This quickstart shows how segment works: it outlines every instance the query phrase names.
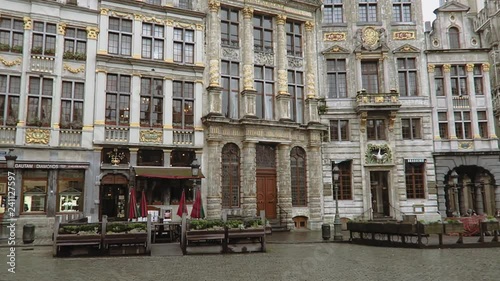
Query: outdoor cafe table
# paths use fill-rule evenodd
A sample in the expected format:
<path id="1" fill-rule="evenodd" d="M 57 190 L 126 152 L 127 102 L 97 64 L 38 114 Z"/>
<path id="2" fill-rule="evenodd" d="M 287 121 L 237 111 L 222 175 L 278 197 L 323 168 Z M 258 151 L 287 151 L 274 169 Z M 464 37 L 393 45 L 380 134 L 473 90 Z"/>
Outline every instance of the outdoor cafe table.
<path id="1" fill-rule="evenodd" d="M 169 242 L 174 242 L 180 237 L 181 221 L 166 221 L 162 222 L 154 222 L 153 225 L 153 232 L 152 243 L 155 243 L 157 237 L 160 238 L 163 234 L 167 234 L 169 238 L 168 237 Z"/>

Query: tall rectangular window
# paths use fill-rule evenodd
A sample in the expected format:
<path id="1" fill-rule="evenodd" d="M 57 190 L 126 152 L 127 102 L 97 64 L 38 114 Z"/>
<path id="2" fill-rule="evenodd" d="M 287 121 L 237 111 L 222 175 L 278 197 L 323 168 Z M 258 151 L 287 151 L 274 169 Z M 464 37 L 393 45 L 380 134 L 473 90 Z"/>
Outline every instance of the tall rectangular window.
<path id="1" fill-rule="evenodd" d="M 22 193 L 22 200 L 21 205 L 23 207 L 21 212 L 26 213 L 41 213 L 46 211 L 47 194 L 48 186 L 48 170 L 26 170 L 23 172 Z"/>
<path id="2" fill-rule="evenodd" d="M 1 74 L 0 77 L 0 126 L 16 126 L 18 122 L 19 106 L 20 95 L 21 81 L 21 77 L 12 75 L 5 75 Z"/>
<path id="3" fill-rule="evenodd" d="M 53 92 L 53 79 L 47 78 L 33 77 L 29 77 L 28 104 L 27 113 L 28 111 L 27 121 L 27 125 L 32 126 L 37 126 L 50 127 L 51 121 L 52 102 Z"/>
<path id="4" fill-rule="evenodd" d="M 285 26 L 286 32 L 287 55 L 291 56 L 302 57 L 302 30 L 301 23 L 297 22 L 289 21 L 287 21 Z"/>
<path id="5" fill-rule="evenodd" d="M 173 116 L 172 120 L 174 128 L 185 129 L 194 129 L 194 83 L 191 82 L 175 81 L 173 83 L 173 105 L 172 112 Z"/>
<path id="6" fill-rule="evenodd" d="M 400 96 L 417 96 L 418 94 L 417 71 L 416 62 L 415 58 L 398 58 L 397 62 L 398 64 L 398 70 L 399 86 Z"/>
<path id="7" fill-rule="evenodd" d="M 452 95 L 457 96 L 468 95 L 467 86 L 467 75 L 466 70 L 464 65 L 452 65 L 450 71 L 450 78 Z"/>
<path id="8" fill-rule="evenodd" d="M 328 97 L 331 98 L 347 98 L 347 82 L 346 59 L 328 59 L 326 62 L 327 69 Z"/>
<path id="9" fill-rule="evenodd" d="M 483 73 L 481 65 L 474 65 L 473 73 L 474 77 L 474 85 L 475 95 L 484 95 L 483 86 Z"/>
<path id="10" fill-rule="evenodd" d="M 393 21 L 396 22 L 411 22 L 412 20 L 412 0 L 393 0 L 392 13 L 393 11 Z"/>
<path id="11" fill-rule="evenodd" d="M 117 18 L 110 17 L 109 20 L 108 45 L 108 53 L 113 54 L 127 56 L 131 56 L 132 42 L 132 20 Z"/>
<path id="12" fill-rule="evenodd" d="M 435 86 L 436 96 L 445 96 L 444 83 L 444 77 L 443 70 L 442 66 L 436 66 L 434 72 L 434 82 Z"/>
<path id="13" fill-rule="evenodd" d="M 22 20 L 15 19 L 4 17 L 0 18 L 0 51 L 9 51 L 18 53 L 22 53 L 23 49 L 24 33 L 24 25 Z"/>
<path id="14" fill-rule="evenodd" d="M 425 163 L 416 163 L 406 162 L 405 167 L 405 175 L 407 198 L 410 199 L 425 199 L 425 188 L 424 184 L 425 180 Z"/>
<path id="15" fill-rule="evenodd" d="M 381 119 L 370 119 L 368 120 L 367 121 L 367 139 L 370 140 L 384 140 L 386 139 L 385 124 L 385 120 Z"/>
<path id="16" fill-rule="evenodd" d="M 402 126 L 402 138 L 407 140 L 422 139 L 421 130 L 421 119 L 419 118 L 403 118 L 402 120 L 401 118 Z"/>
<path id="17" fill-rule="evenodd" d="M 303 72 L 290 70 L 288 72 L 288 92 L 290 95 L 290 115 L 291 119 L 298 123 L 303 123 L 304 121 L 303 111 L 304 105 L 304 76 Z"/>
<path id="18" fill-rule="evenodd" d="M 471 120 L 470 116 L 470 112 L 466 111 L 458 111 L 454 113 L 456 135 L 457 139 L 472 139 Z"/>
<path id="19" fill-rule="evenodd" d="M 253 20 L 254 47 L 255 51 L 273 52 L 273 21 L 271 16 L 258 15 L 254 15 Z"/>
<path id="20" fill-rule="evenodd" d="M 254 68 L 254 81 L 256 92 L 256 116 L 263 119 L 269 120 L 273 120 L 274 116 L 274 112 L 273 108 L 274 104 L 274 85 L 275 81 L 274 76 L 274 70 L 272 67 L 260 66 L 255 65 Z"/>
<path id="21" fill-rule="evenodd" d="M 221 23 L 221 41 L 222 45 L 235 47 L 239 47 L 239 11 L 231 8 L 222 7 L 220 11 Z"/>
<path id="22" fill-rule="evenodd" d="M 194 30 L 184 29 L 178 28 L 174 28 L 174 52 L 173 54 L 174 58 L 174 62 L 185 63 L 191 64 L 194 63 Z"/>
<path id="23" fill-rule="evenodd" d="M 445 112 L 439 112 L 438 115 L 439 137 L 440 136 L 441 139 L 449 139 L 448 122 L 447 113 Z"/>
<path id="24" fill-rule="evenodd" d="M 131 77 L 126 75 L 112 74 L 107 74 L 106 95 L 106 99 L 105 120 L 106 124 L 113 125 L 129 126 L 130 110 L 131 80 Z"/>
<path id="25" fill-rule="evenodd" d="M 357 19 L 361 22 L 376 22 L 377 20 L 377 0 L 358 0 L 358 15 L 359 19 Z"/>
<path id="26" fill-rule="evenodd" d="M 349 139 L 349 121 L 347 120 L 330 120 L 330 140 L 333 141 L 348 141 Z"/>
<path id="27" fill-rule="evenodd" d="M 477 112 L 478 120 L 478 125 L 479 133 L 480 137 L 484 139 L 488 138 L 488 133 L 489 135 L 488 128 L 488 120 L 487 116 L 486 111 L 479 111 Z"/>
<path id="28" fill-rule="evenodd" d="M 164 54 L 164 43 L 165 37 L 164 30 L 164 26 L 155 24 L 143 23 L 142 26 L 142 58 L 159 60 L 163 60 Z"/>
<path id="29" fill-rule="evenodd" d="M 37 54 L 49 56 L 54 56 L 56 48 L 56 24 L 35 21 L 33 24 L 32 39 L 32 45 L 31 54 Z"/>
<path id="30" fill-rule="evenodd" d="M 87 34 L 84 29 L 74 28 L 66 28 L 64 40 L 64 56 L 63 54 L 64 59 L 86 60 L 87 46 L 86 47 L 87 40 Z"/>
<path id="31" fill-rule="evenodd" d="M 378 63 L 375 61 L 362 61 L 361 63 L 362 81 L 362 86 L 367 92 L 368 93 L 378 93 L 379 91 Z"/>
<path id="32" fill-rule="evenodd" d="M 343 161 L 338 164 L 339 170 L 339 180 L 338 199 L 341 200 L 352 200 L 352 161 Z"/>
<path id="33" fill-rule="evenodd" d="M 239 66 L 240 66 L 238 62 L 234 62 L 222 60 L 221 63 L 221 71 L 222 93 L 222 113 L 227 117 L 233 119 L 237 119 L 239 115 L 238 105 L 239 103 L 238 99 L 239 95 L 240 87 L 240 75 Z"/>
<path id="34" fill-rule="evenodd" d="M 62 83 L 61 100 L 60 127 L 66 129 L 72 128 L 73 129 L 82 129 L 83 123 L 84 90 L 84 82 L 67 81 L 63 81 Z"/>
<path id="35" fill-rule="evenodd" d="M 338 23 L 342 23 L 344 22 L 343 17 L 343 12 L 344 8 L 343 4 L 343 0 L 325 0 L 323 6 L 323 23 L 328 24 Z"/>
<path id="36" fill-rule="evenodd" d="M 57 191 L 58 199 L 57 208 L 59 212 L 83 212 L 83 194 L 84 188 L 85 170 L 58 170 L 58 186 Z"/>
<path id="37" fill-rule="evenodd" d="M 159 79 L 143 77 L 141 80 L 141 89 L 140 122 L 141 127 L 163 127 L 163 79 Z"/>

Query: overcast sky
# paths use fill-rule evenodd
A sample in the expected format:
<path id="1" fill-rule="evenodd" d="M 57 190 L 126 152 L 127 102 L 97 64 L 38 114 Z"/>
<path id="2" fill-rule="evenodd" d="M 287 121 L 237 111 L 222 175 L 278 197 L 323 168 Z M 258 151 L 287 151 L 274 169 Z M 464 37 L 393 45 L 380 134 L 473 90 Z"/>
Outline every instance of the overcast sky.
<path id="1" fill-rule="evenodd" d="M 423 18 L 424 22 L 427 21 L 432 21 L 435 19 L 435 15 L 433 12 L 439 5 L 439 0 L 422 0 Z"/>

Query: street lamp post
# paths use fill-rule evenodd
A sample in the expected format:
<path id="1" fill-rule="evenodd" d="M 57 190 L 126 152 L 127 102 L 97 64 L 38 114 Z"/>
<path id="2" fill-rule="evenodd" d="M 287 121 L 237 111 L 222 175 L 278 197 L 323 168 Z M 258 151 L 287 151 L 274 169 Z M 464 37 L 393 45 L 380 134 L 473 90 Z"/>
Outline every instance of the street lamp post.
<path id="1" fill-rule="evenodd" d="M 453 184 L 455 206 L 457 217 L 460 217 L 460 208 L 459 204 L 458 187 L 458 179 L 459 177 L 456 171 L 454 170 L 453 170 L 450 176 L 452 180 Z"/>
<path id="2" fill-rule="evenodd" d="M 336 162 L 332 161 L 332 177 L 335 193 L 335 199 L 336 205 L 334 223 L 334 241 L 344 240 L 341 231 L 341 225 L 338 206 L 338 183 L 340 171 L 338 167 L 335 163 Z"/>

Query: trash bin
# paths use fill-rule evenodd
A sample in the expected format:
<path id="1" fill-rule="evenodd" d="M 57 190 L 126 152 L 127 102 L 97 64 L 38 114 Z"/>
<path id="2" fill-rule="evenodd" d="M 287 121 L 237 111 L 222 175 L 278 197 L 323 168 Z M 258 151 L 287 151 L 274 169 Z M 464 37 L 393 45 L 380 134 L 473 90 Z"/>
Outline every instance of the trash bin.
<path id="1" fill-rule="evenodd" d="M 322 236 L 323 240 L 329 240 L 331 236 L 330 225 L 328 224 L 322 224 Z"/>
<path id="2" fill-rule="evenodd" d="M 23 243 L 25 244 L 29 244 L 34 242 L 35 238 L 35 226 L 32 224 L 25 224 L 23 227 Z"/>

